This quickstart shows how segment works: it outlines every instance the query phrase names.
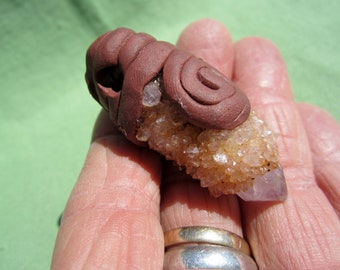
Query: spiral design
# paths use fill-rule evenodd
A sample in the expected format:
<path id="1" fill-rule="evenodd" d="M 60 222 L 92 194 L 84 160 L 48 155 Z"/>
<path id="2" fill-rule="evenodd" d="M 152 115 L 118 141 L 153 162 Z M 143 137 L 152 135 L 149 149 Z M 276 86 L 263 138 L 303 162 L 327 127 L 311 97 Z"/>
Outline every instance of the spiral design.
<path id="1" fill-rule="evenodd" d="M 250 110 L 250 105 L 246 96 L 229 80 L 218 71 L 203 61 L 183 51 L 177 49 L 172 52 L 165 64 L 163 72 L 164 87 L 169 98 L 187 118 L 190 123 L 203 128 L 222 129 L 232 129 L 244 122 L 248 117 Z"/>
<path id="2" fill-rule="evenodd" d="M 110 114 L 112 120 L 128 139 L 137 144 L 142 144 L 135 137 L 137 122 L 142 113 L 142 97 L 144 87 L 161 73 L 163 77 L 163 93 L 178 109 L 189 122 L 202 128 L 225 129 L 232 129 L 244 122 L 248 118 L 250 111 L 250 104 L 245 94 L 241 91 L 229 80 L 218 71 L 203 61 L 186 52 L 178 49 L 169 43 L 158 41 L 148 34 L 138 33 L 126 28 L 118 28 L 99 37 L 90 47 L 87 52 L 86 61 L 87 70 L 85 75 L 88 87 L 92 95 Z"/>

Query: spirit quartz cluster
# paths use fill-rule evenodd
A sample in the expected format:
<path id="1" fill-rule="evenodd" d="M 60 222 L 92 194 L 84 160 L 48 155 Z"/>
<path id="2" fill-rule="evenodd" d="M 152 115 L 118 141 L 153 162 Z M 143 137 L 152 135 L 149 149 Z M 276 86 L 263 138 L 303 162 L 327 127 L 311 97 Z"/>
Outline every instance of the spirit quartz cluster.
<path id="1" fill-rule="evenodd" d="M 156 41 L 153 37 L 124 28 L 119 28 L 100 37 L 91 45 L 87 53 L 87 63 L 86 80 L 92 96 L 108 111 L 113 122 L 129 140 L 138 145 L 148 147 L 160 153 L 168 160 L 172 160 L 194 178 L 200 180 L 201 186 L 208 188 L 211 194 L 216 197 L 225 194 L 237 194 L 246 201 L 285 200 L 287 192 L 283 171 L 280 165 L 275 135 L 255 113 L 251 111 L 248 99 L 236 86 L 215 69 L 196 57 L 177 49 L 169 43 Z"/>

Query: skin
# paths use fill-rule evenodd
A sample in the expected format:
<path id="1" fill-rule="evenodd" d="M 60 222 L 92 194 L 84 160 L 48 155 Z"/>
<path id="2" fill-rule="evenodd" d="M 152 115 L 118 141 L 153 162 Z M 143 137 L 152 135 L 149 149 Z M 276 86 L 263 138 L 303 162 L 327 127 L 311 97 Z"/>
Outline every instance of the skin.
<path id="1" fill-rule="evenodd" d="M 164 252 L 163 231 L 181 226 L 202 225 L 214 226 L 229 230 L 243 236 L 249 242 L 255 259 L 260 269 L 338 269 L 340 265 L 340 175 L 338 170 L 340 163 L 340 125 L 326 112 L 312 105 L 295 103 L 285 63 L 276 46 L 263 38 L 245 38 L 233 44 L 228 28 L 218 22 L 206 19 L 190 24 L 179 37 L 178 46 L 200 57 L 234 80 L 238 86 L 246 92 L 252 105 L 252 109 L 279 135 L 278 142 L 281 161 L 286 177 L 289 195 L 285 202 L 243 202 L 235 196 L 222 196 L 217 199 L 210 196 L 207 190 L 199 187 L 199 182 L 181 173 L 148 149 L 137 147 L 126 141 L 118 131 L 114 130 L 105 111 L 100 114 L 94 129 L 93 138 L 86 161 L 66 207 L 57 239 L 51 269 L 162 269 Z"/>

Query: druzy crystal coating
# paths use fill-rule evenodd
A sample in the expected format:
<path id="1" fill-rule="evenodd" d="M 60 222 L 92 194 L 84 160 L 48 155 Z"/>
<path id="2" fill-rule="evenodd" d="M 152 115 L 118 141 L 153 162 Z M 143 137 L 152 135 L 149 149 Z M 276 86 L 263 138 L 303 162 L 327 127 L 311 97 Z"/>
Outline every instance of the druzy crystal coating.
<path id="1" fill-rule="evenodd" d="M 251 110 L 248 98 L 235 84 L 213 67 L 187 52 L 180 50 L 170 43 L 158 41 L 148 34 L 138 33 L 126 28 L 119 28 L 101 36 L 89 47 L 86 57 L 86 81 L 91 94 L 108 112 L 113 123 L 130 141 L 142 147 L 148 147 L 160 153 L 167 159 L 172 160 L 194 178 L 199 179 L 202 187 L 208 188 L 213 196 L 219 196 L 223 194 L 237 194 L 244 200 L 251 201 L 282 200 L 286 198 L 287 192 L 283 171 L 280 165 L 275 135 L 257 115 Z"/>
<path id="2" fill-rule="evenodd" d="M 172 160 L 194 178 L 200 180 L 202 187 L 207 187 L 212 195 L 217 197 L 223 194 L 246 192 L 253 189 L 255 179 L 260 176 L 275 180 L 276 174 L 270 175 L 270 172 L 275 172 L 282 169 L 280 167 L 275 135 L 253 111 L 244 123 L 232 130 L 203 129 L 186 122 L 170 103 L 165 100 L 151 106 L 143 106 L 142 120 L 137 132 L 136 138 L 148 144 L 150 148 L 164 155 L 166 159 Z M 255 200 L 265 199 L 273 191 L 269 190 L 268 195 L 263 194 Z M 277 197 L 284 198 L 285 184 Z M 251 195 L 243 196 L 247 200 L 251 200 Z M 279 199 L 275 197 L 270 200 Z"/>

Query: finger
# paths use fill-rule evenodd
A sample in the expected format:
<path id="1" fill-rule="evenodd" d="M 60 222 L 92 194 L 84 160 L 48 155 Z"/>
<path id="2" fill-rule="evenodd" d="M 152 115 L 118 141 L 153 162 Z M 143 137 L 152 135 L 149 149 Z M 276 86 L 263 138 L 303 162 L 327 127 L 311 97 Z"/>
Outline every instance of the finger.
<path id="1" fill-rule="evenodd" d="M 103 109 L 102 109 L 99 114 L 95 123 L 95 127 L 94 127 L 92 136 L 91 140 L 92 142 L 99 138 L 108 136 L 113 135 L 118 136 L 116 135 L 121 135 L 121 134 L 115 127 L 112 122 L 112 121 L 109 116 L 108 112 Z"/>
<path id="2" fill-rule="evenodd" d="M 207 190 L 200 187 L 198 181 L 179 171 L 175 168 L 168 165 L 164 170 L 164 176 L 162 189 L 161 220 L 163 227 L 165 231 L 182 226 L 192 226 L 196 225 L 207 226 L 213 226 L 232 231 L 242 236 L 238 203 L 235 196 L 222 196 L 216 199 L 211 196 Z M 201 57 L 213 66 L 227 74 L 232 70 L 232 54 L 231 38 L 227 29 L 221 23 L 211 20 L 202 20 L 192 24 L 184 30 L 178 42 L 179 47 L 194 53 L 197 57 Z"/>
<path id="3" fill-rule="evenodd" d="M 234 78 L 238 85 L 248 94 L 253 108 L 279 136 L 278 139 L 279 151 L 287 182 L 288 190 L 288 199 L 282 203 L 242 203 L 242 209 L 246 233 L 255 257 L 260 269 L 316 269 L 313 267 L 321 265 L 325 268 L 330 269 L 340 262 L 335 246 L 339 246 L 339 235 L 340 231 L 339 222 L 332 207 L 323 193 L 316 185 L 313 173 L 311 157 L 308 142 L 299 113 L 294 103 L 287 72 L 284 62 L 277 48 L 267 40 L 256 38 L 248 38 L 237 43 L 235 47 L 235 59 Z"/>
<path id="4" fill-rule="evenodd" d="M 311 170 L 312 166 L 310 154 L 308 148 L 306 148 L 307 140 L 304 129 L 295 106 L 287 72 L 284 61 L 281 56 L 275 45 L 265 39 L 257 38 L 248 38 L 237 43 L 235 47 L 235 63 L 233 79 L 243 91 L 245 91 L 250 101 L 252 108 L 269 126 L 275 133 L 280 135 L 278 138 L 278 143 L 280 155 L 280 160 L 284 166 L 286 178 L 288 178 L 288 185 L 298 186 L 303 185 L 310 186 L 315 184 Z M 290 180 L 295 178 L 302 179 L 306 179 L 306 181 L 296 181 Z"/>
<path id="5" fill-rule="evenodd" d="M 319 108 L 308 104 L 298 104 L 298 108 L 306 130 L 312 154 L 312 158 L 314 166 L 314 172 L 318 185 L 324 192 L 336 211 L 339 218 L 340 218 L 340 176 L 339 172 L 340 164 L 340 125 L 335 119 L 326 112 Z"/>
<path id="6" fill-rule="evenodd" d="M 68 202 L 63 217 L 55 248 L 52 265 L 52 269 L 97 269 L 105 267 L 112 269 L 145 269 L 152 268 L 161 269 L 164 249 L 163 234 L 159 220 L 159 207 L 160 161 L 158 156 L 146 149 L 137 147 L 126 141 L 121 135 L 101 136 L 110 133 L 106 128 L 94 132 L 96 139 L 91 146 L 83 169 Z"/>

